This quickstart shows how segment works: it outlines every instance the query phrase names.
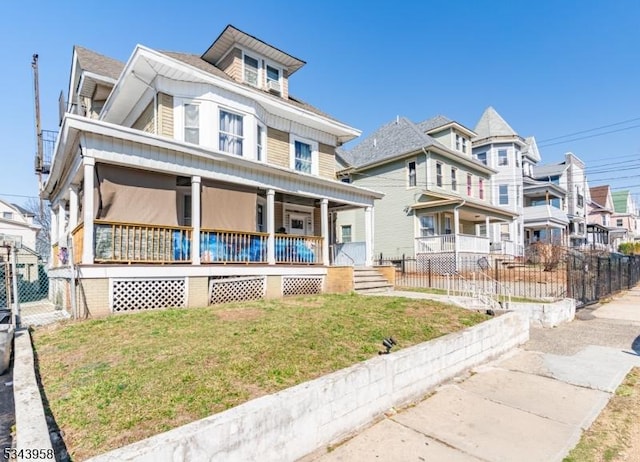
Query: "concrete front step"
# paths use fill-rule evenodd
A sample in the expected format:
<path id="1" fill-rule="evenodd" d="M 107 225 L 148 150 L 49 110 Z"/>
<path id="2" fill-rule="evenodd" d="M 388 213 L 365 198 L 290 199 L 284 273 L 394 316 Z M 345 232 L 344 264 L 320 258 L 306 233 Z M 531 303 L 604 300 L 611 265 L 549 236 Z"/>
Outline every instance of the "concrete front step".
<path id="1" fill-rule="evenodd" d="M 393 289 L 392 285 L 375 269 L 370 267 L 354 267 L 354 290 L 360 293 L 373 292 L 381 292 L 388 291 Z"/>
<path id="2" fill-rule="evenodd" d="M 392 286 L 385 280 L 381 281 L 367 282 L 355 282 L 354 287 L 355 290 L 358 291 L 365 289 L 379 288 L 387 290 L 391 290 Z"/>

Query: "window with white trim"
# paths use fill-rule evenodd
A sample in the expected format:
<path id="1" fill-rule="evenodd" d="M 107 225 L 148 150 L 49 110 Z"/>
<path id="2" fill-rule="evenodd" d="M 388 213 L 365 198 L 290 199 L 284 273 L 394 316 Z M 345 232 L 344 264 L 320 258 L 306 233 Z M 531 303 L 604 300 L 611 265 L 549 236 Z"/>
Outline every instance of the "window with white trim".
<path id="1" fill-rule="evenodd" d="M 509 224 L 501 224 L 500 227 L 500 235 L 501 241 L 509 241 L 510 239 L 510 229 Z"/>
<path id="2" fill-rule="evenodd" d="M 471 174 L 467 174 L 467 194 L 468 196 L 472 196 L 472 176 Z"/>
<path id="3" fill-rule="evenodd" d="M 508 164 L 508 151 L 505 149 L 502 149 L 498 150 L 498 165 L 501 166 L 507 166 Z"/>
<path id="4" fill-rule="evenodd" d="M 624 226 L 623 221 L 623 219 L 619 218 L 620 219 L 616 219 L 616 226 L 618 227 L 622 227 Z"/>
<path id="5" fill-rule="evenodd" d="M 256 127 L 256 160 L 261 161 L 261 162 L 265 160 L 265 139 L 266 129 L 262 124 L 258 123 Z"/>
<path id="6" fill-rule="evenodd" d="M 457 189 L 457 175 L 456 177 L 457 169 L 454 167 L 452 167 L 451 170 L 451 189 L 454 191 L 458 190 Z"/>
<path id="7" fill-rule="evenodd" d="M 252 57 L 245 54 L 243 59 L 244 69 L 244 81 L 254 86 L 258 86 L 259 78 L 259 63 L 258 59 Z"/>
<path id="8" fill-rule="evenodd" d="M 442 187 L 443 183 L 443 181 L 442 164 L 438 162 L 437 164 L 436 162 L 436 184 L 438 187 Z"/>
<path id="9" fill-rule="evenodd" d="M 280 69 L 274 67 L 266 64 L 266 79 L 267 89 L 279 92 L 281 91 L 280 82 Z"/>
<path id="10" fill-rule="evenodd" d="M 411 161 L 407 163 L 407 175 L 408 187 L 414 187 L 417 185 L 416 176 L 416 163 L 415 161 Z"/>
<path id="11" fill-rule="evenodd" d="M 188 103 L 184 105 L 184 141 L 195 144 L 199 144 L 200 140 L 199 139 L 199 105 L 197 104 Z"/>
<path id="12" fill-rule="evenodd" d="M 291 141 L 290 153 L 291 157 L 290 164 L 290 168 L 299 172 L 311 174 L 318 174 L 318 143 L 314 141 L 292 136 Z"/>
<path id="13" fill-rule="evenodd" d="M 342 225 L 341 228 L 342 243 L 348 243 L 352 242 L 352 226 L 350 225 Z"/>
<path id="14" fill-rule="evenodd" d="M 13 212 L 3 212 L 3 217 L 4 219 L 13 220 Z"/>
<path id="15" fill-rule="evenodd" d="M 243 155 L 243 116 L 221 109 L 219 117 L 219 149 L 224 152 L 241 156 Z"/>
<path id="16" fill-rule="evenodd" d="M 426 237 L 435 235 L 435 219 L 433 215 L 423 215 L 419 217 L 420 233 L 420 237 Z"/>
<path id="17" fill-rule="evenodd" d="M 504 184 L 500 185 L 499 186 L 499 204 L 502 205 L 507 205 L 509 204 L 508 185 Z"/>
<path id="18" fill-rule="evenodd" d="M 474 153 L 474 158 L 479 162 L 480 162 L 485 165 L 487 165 L 487 153 L 485 152 L 480 152 L 475 154 Z"/>
<path id="19" fill-rule="evenodd" d="M 483 178 L 479 178 L 478 181 L 478 198 L 480 199 L 484 199 L 484 180 Z"/>

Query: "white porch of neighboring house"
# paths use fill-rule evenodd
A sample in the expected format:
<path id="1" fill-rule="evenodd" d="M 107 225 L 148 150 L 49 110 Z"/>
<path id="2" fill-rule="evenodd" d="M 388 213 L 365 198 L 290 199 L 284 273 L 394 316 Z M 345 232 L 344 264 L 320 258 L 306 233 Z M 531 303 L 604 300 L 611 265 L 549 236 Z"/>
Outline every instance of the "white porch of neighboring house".
<path id="1" fill-rule="evenodd" d="M 448 253 L 459 254 L 487 255 L 496 251 L 514 256 L 519 255 L 515 243 L 509 239 L 494 239 L 494 243 L 486 233 L 491 224 L 498 223 L 508 225 L 515 220 L 516 215 L 506 210 L 477 202 L 440 194 L 424 193 L 423 197 L 426 201 L 417 202 L 411 206 L 416 216 L 415 255 Z"/>
<path id="2" fill-rule="evenodd" d="M 523 217 L 525 238 L 523 242 L 527 245 L 537 242 L 551 242 L 563 245 L 567 244 L 567 230 L 569 219 L 565 211 L 561 208 L 566 197 L 565 189 L 553 183 L 536 181 L 528 178 L 523 190 L 524 200 Z"/>
<path id="3" fill-rule="evenodd" d="M 382 194 L 337 181 L 313 176 L 215 151 L 104 122 L 67 115 L 61 131 L 58 152 L 69 165 L 68 174 L 52 187 L 59 191 L 52 199 L 52 278 L 69 278 L 69 263 L 75 263 L 83 295 L 96 290 L 107 293 L 110 312 L 115 311 L 120 291 L 148 291 L 163 285 L 182 294 L 169 300 L 169 306 L 201 306 L 211 302 L 218 287 L 229 278 L 239 278 L 238 290 L 248 290 L 267 297 L 294 293 L 313 286 L 313 291 L 324 291 L 329 270 L 330 216 L 335 207 L 363 208 L 370 217 L 374 203 Z M 366 244 L 366 262 L 372 264 L 372 220 L 368 220 Z"/>

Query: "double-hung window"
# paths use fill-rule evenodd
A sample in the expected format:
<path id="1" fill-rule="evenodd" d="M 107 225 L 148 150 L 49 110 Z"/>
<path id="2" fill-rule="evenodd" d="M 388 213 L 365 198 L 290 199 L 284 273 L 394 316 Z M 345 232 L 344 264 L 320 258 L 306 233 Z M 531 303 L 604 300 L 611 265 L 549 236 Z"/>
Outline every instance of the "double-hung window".
<path id="1" fill-rule="evenodd" d="M 499 185 L 499 204 L 502 205 L 508 205 L 509 203 L 508 189 L 508 185 L 502 184 L 503 185 Z"/>
<path id="2" fill-rule="evenodd" d="M 426 237 L 435 235 L 435 219 L 433 215 L 424 215 L 419 217 L 420 229 L 420 237 Z"/>
<path id="3" fill-rule="evenodd" d="M 243 116 L 229 112 L 224 110 L 220 110 L 219 131 L 219 149 L 224 152 L 241 156 L 243 155 Z"/>
<path id="4" fill-rule="evenodd" d="M 443 181 L 442 164 L 440 163 L 436 163 L 436 184 L 439 188 L 443 186 Z"/>
<path id="5" fill-rule="evenodd" d="M 266 75 L 267 89 L 270 90 L 280 91 L 280 70 L 269 65 L 266 65 Z"/>
<path id="6" fill-rule="evenodd" d="M 407 167 L 408 183 L 408 187 L 414 187 L 417 185 L 416 178 L 416 162 L 414 161 L 410 161 L 412 162 L 408 162 Z"/>
<path id="7" fill-rule="evenodd" d="M 487 165 L 487 153 L 485 152 L 480 152 L 474 155 L 475 159 L 485 165 Z"/>
<path id="8" fill-rule="evenodd" d="M 484 180 L 483 178 L 479 178 L 478 181 L 478 198 L 484 200 Z"/>
<path id="9" fill-rule="evenodd" d="M 451 189 L 454 191 L 458 190 L 457 189 L 457 176 L 456 178 L 457 169 L 453 167 L 451 169 Z"/>
<path id="10" fill-rule="evenodd" d="M 341 227 L 342 243 L 348 243 L 352 242 L 352 229 L 351 225 L 342 225 Z"/>
<path id="11" fill-rule="evenodd" d="M 505 149 L 502 149 L 498 150 L 498 165 L 501 166 L 507 166 L 508 164 L 508 151 Z"/>
<path id="12" fill-rule="evenodd" d="M 195 104 L 184 104 L 184 141 L 195 144 L 199 144 L 199 105 Z"/>
<path id="13" fill-rule="evenodd" d="M 294 143 L 294 170 L 305 173 L 312 173 L 312 147 L 310 144 L 306 143 L 296 140 Z"/>
<path id="14" fill-rule="evenodd" d="M 467 174 L 467 194 L 468 196 L 472 196 L 472 176 L 471 174 Z"/>
<path id="15" fill-rule="evenodd" d="M 258 87 L 259 64 L 258 60 L 248 55 L 244 55 L 244 80 L 245 82 Z"/>

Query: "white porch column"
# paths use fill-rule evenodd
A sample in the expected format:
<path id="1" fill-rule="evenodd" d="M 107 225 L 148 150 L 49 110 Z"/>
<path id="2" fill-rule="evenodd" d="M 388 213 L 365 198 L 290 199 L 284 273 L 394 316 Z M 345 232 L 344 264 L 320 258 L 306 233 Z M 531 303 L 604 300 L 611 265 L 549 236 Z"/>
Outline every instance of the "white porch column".
<path id="1" fill-rule="evenodd" d="M 365 219 L 365 266 L 372 266 L 373 264 L 372 252 L 373 248 L 372 235 L 373 237 L 372 214 L 372 207 L 370 206 L 365 208 L 364 221 Z"/>
<path id="2" fill-rule="evenodd" d="M 192 227 L 191 248 L 191 259 L 193 265 L 200 265 L 201 262 L 200 257 L 200 241 L 201 219 L 201 195 L 200 191 L 201 181 L 201 176 L 193 176 L 191 179 L 191 222 Z"/>
<path id="3" fill-rule="evenodd" d="M 83 241 L 82 264 L 94 264 L 94 248 L 93 244 L 94 228 L 94 218 L 95 214 L 94 205 L 94 174 L 95 159 L 88 157 L 83 157 L 84 178 L 83 213 Z"/>
<path id="4" fill-rule="evenodd" d="M 57 217 L 58 215 L 57 206 L 55 207 L 52 206 L 51 209 L 50 220 L 51 218 L 50 229 L 51 237 L 50 248 L 50 252 L 49 267 L 52 268 L 55 260 L 54 250 L 53 246 L 58 243 L 58 224 Z"/>
<path id="5" fill-rule="evenodd" d="M 70 211 L 69 220 L 69 232 L 74 230 L 78 224 L 78 186 L 72 185 L 69 189 L 69 213 Z"/>
<path id="6" fill-rule="evenodd" d="M 485 217 L 485 222 L 486 236 L 490 241 L 491 243 L 490 230 L 490 219 L 488 215 L 486 216 Z"/>
<path id="7" fill-rule="evenodd" d="M 323 198 L 320 203 L 321 207 L 321 235 L 323 239 L 322 244 L 322 261 L 323 265 L 327 266 L 330 264 L 329 253 L 329 239 L 328 206 L 328 198 Z"/>
<path id="8" fill-rule="evenodd" d="M 66 201 L 61 199 L 59 202 L 57 222 L 58 226 L 58 242 L 60 247 L 67 247 L 67 242 L 65 234 L 66 220 L 66 210 L 65 212 L 66 205 Z"/>
<path id="9" fill-rule="evenodd" d="M 273 189 L 269 189 L 266 194 L 267 200 L 266 221 L 268 237 L 267 240 L 267 261 L 269 265 L 273 265 L 276 263 L 275 254 L 275 235 L 274 237 L 275 229 L 275 192 Z"/>

